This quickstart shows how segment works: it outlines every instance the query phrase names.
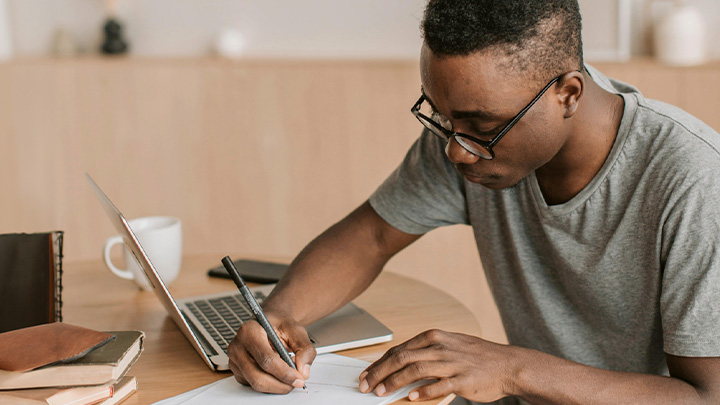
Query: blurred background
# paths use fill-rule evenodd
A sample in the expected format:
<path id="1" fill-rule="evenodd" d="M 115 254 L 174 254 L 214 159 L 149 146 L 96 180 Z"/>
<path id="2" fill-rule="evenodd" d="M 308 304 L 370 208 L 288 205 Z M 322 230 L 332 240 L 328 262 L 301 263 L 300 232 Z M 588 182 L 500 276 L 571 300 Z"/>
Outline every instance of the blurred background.
<path id="1" fill-rule="evenodd" d="M 370 0 L 354 1 L 308 0 L 300 2 L 288 0 L 113 0 L 1 0 L 5 5 L 5 31 L 9 27 L 15 57 L 40 57 L 53 53 L 53 42 L 59 35 L 67 35 L 79 54 L 94 54 L 101 43 L 101 25 L 110 14 L 126 24 L 125 33 L 133 56 L 150 57 L 195 57 L 213 54 L 223 35 L 240 37 L 240 52 L 245 57 L 289 58 L 416 59 L 420 42 L 418 27 L 425 0 Z M 653 54 L 653 31 L 674 6 L 676 15 L 681 5 L 699 12 L 706 26 L 707 38 L 717 38 L 720 31 L 720 2 L 713 0 L 580 0 L 584 15 L 585 37 L 591 55 L 597 55 L 598 43 L 613 37 L 619 29 L 617 22 L 626 18 L 629 30 L 621 33 L 628 42 L 632 56 Z M 711 58 L 720 58 L 720 41 L 707 41 L 707 50 Z"/>
<path id="2" fill-rule="evenodd" d="M 0 0 L 0 233 L 65 230 L 65 261 L 100 260 L 104 240 L 115 233 L 82 175 L 89 172 L 129 219 L 149 215 L 172 215 L 183 219 L 184 254 L 247 255 L 291 259 L 314 237 L 364 201 L 401 160 L 422 127 L 408 111 L 419 94 L 418 56 L 421 40 L 418 28 L 425 2 L 421 0 L 306 1 L 280 0 Z M 635 84 L 647 95 L 679 106 L 720 129 L 720 4 L 717 0 L 671 1 L 629 0 L 581 0 L 586 60 L 613 77 Z M 477 315 L 487 338 L 502 342 L 505 336 L 482 272 L 470 228 L 452 227 L 432 232 L 392 260 L 387 269 L 423 280 L 453 294 Z"/>

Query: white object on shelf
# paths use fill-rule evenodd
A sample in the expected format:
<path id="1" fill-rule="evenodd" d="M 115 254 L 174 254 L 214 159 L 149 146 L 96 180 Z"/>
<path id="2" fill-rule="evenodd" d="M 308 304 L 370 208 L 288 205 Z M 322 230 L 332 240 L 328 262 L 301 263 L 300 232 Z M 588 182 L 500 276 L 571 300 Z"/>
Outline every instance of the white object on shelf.
<path id="1" fill-rule="evenodd" d="M 70 31 L 64 28 L 58 28 L 54 34 L 51 49 L 53 55 L 60 57 L 70 57 L 78 54 L 78 47 L 74 38 L 74 37 Z"/>
<path id="2" fill-rule="evenodd" d="M 683 66 L 699 65 L 706 61 L 707 55 L 705 27 L 705 23 L 702 15 L 697 8 L 681 2 L 677 2 L 657 20 L 654 31 L 655 41 L 655 53 L 658 60 L 668 65 Z"/>
<path id="3" fill-rule="evenodd" d="M 246 46 L 246 42 L 244 36 L 239 31 L 232 29 L 228 29 L 221 32 L 216 39 L 215 48 L 215 52 L 220 56 L 232 59 L 236 59 L 243 56 Z"/>

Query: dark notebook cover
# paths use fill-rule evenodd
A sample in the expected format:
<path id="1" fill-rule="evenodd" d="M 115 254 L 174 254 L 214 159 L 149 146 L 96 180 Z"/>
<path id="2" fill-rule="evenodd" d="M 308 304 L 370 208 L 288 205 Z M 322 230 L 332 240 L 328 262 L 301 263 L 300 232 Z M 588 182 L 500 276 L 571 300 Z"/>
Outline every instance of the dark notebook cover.
<path id="1" fill-rule="evenodd" d="M 102 364 L 116 366 L 124 358 L 126 354 L 136 341 L 141 340 L 141 351 L 142 349 L 142 340 L 145 336 L 143 332 L 139 331 L 110 331 L 106 332 L 115 336 L 114 341 L 99 347 L 90 352 L 86 355 L 67 365 Z"/>
<path id="2" fill-rule="evenodd" d="M 27 234 L 0 234 L 0 333 L 35 325 L 57 321 L 61 321 L 61 308 L 62 240 L 63 232 Z"/>

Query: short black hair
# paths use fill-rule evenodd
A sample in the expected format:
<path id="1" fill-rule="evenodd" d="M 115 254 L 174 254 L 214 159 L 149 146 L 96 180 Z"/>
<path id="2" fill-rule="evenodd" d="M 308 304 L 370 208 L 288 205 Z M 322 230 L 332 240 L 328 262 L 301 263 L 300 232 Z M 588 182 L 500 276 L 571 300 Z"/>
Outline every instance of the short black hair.
<path id="1" fill-rule="evenodd" d="M 498 51 L 510 57 L 512 70 L 530 73 L 535 79 L 544 81 L 567 71 L 583 68 L 583 61 L 581 31 L 582 24 L 577 0 L 428 0 L 421 28 L 425 43 L 436 56 L 465 56 L 484 50 Z"/>

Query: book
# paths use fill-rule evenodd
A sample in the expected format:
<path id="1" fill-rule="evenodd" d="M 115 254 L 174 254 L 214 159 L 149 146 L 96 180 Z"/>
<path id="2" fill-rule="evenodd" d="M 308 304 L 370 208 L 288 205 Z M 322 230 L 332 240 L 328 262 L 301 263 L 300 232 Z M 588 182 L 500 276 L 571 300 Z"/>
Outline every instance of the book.
<path id="1" fill-rule="evenodd" d="M 114 388 L 112 384 L 106 384 L 97 386 L 86 386 L 66 388 L 50 388 L 28 389 L 5 391 L 0 391 L 0 405 L 10 404 L 19 405 L 81 405 L 94 404 L 112 397 Z"/>
<path id="2" fill-rule="evenodd" d="M 106 384 L 115 382 L 123 377 L 130 367 L 139 357 L 143 349 L 143 343 L 144 333 L 140 331 L 114 331 L 109 333 L 115 336 L 115 339 L 93 350 L 84 356 L 71 362 L 52 365 L 24 372 L 16 372 L 0 370 L 0 390 L 48 387 L 63 387 Z"/>
<path id="3" fill-rule="evenodd" d="M 0 405 L 86 405 L 90 404 L 107 405 L 114 405 L 120 403 L 137 390 L 137 382 L 134 376 L 126 376 L 115 384 L 108 384 L 96 386 L 85 386 L 65 388 L 41 388 L 5 391 L 0 391 Z"/>
<path id="4" fill-rule="evenodd" d="M 75 360 L 115 338 L 114 335 L 82 327 L 60 322 L 53 322 L 0 333 L 0 370 L 16 372 L 23 372 L 57 363 L 70 362 Z"/>
<path id="5" fill-rule="evenodd" d="M 137 382 L 135 377 L 130 376 L 126 376 L 117 383 L 114 387 L 114 391 L 113 395 L 109 398 L 103 401 L 98 403 L 98 405 L 113 405 L 118 404 L 125 400 L 137 390 Z"/>
<path id="6" fill-rule="evenodd" d="M 62 285 L 63 231 L 27 234 L 23 233 L 5 234 L 0 235 L 0 333 L 35 325 L 62 320 Z"/>

